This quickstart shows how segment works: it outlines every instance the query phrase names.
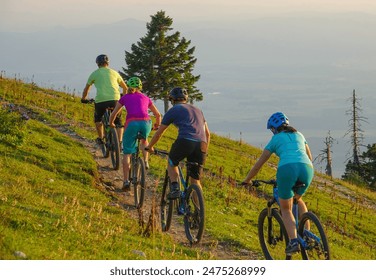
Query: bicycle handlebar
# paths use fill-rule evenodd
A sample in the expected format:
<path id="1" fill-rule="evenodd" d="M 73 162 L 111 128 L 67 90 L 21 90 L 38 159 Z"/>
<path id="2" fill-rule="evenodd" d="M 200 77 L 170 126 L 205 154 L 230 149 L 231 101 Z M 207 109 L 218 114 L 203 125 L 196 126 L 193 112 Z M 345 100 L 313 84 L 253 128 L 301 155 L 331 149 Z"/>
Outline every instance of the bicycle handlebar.
<path id="1" fill-rule="evenodd" d="M 154 147 L 154 154 L 158 155 L 162 155 L 166 156 L 170 153 L 168 151 L 156 149 Z"/>
<path id="2" fill-rule="evenodd" d="M 276 180 L 274 179 L 270 179 L 272 180 L 253 180 L 252 183 L 253 186 L 258 187 L 262 184 L 259 183 L 262 183 L 270 185 L 276 185 Z"/>
<path id="3" fill-rule="evenodd" d="M 81 103 L 86 104 L 90 103 L 94 103 L 95 101 L 95 99 L 81 99 Z"/>
<path id="4" fill-rule="evenodd" d="M 275 179 L 272 179 L 268 180 L 253 180 L 248 184 L 246 184 L 243 182 L 238 183 L 239 186 L 250 187 L 250 186 L 259 187 L 261 184 L 262 183 L 275 186 L 276 185 L 276 181 Z"/>

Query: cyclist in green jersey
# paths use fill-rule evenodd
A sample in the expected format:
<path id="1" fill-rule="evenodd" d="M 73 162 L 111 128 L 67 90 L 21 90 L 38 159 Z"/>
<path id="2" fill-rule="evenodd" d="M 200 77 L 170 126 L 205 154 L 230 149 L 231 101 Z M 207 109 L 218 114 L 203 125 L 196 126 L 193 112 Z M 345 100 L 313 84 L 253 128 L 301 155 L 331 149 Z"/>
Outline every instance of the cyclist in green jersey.
<path id="1" fill-rule="evenodd" d="M 118 72 L 110 68 L 109 67 L 109 60 L 107 55 L 101 54 L 96 58 L 96 62 L 99 68 L 90 74 L 83 92 L 81 102 L 85 103 L 87 96 L 92 85 L 94 84 L 96 88 L 94 119 L 98 136 L 97 141 L 96 139 L 97 144 L 103 144 L 104 132 L 103 125 L 101 120 L 107 108 L 114 108 L 120 98 L 119 85 L 123 90 L 123 94 L 126 94 L 128 89 L 124 81 Z M 115 121 L 120 143 L 123 133 L 123 128 L 121 122 L 121 116 L 119 114 Z"/>

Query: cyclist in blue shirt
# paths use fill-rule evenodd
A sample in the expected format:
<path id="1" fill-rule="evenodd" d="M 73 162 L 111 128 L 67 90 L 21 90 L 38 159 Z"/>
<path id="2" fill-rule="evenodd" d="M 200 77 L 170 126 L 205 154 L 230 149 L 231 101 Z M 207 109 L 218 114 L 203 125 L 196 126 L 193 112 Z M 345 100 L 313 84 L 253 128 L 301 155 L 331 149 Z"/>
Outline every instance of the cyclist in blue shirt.
<path id="1" fill-rule="evenodd" d="M 290 239 L 290 241 L 286 249 L 286 254 L 289 255 L 300 251 L 299 245 L 297 239 L 297 235 L 294 217 L 292 211 L 293 199 L 297 200 L 300 214 L 307 212 L 307 208 L 301 197 L 306 191 L 312 181 L 314 173 L 312 162 L 312 156 L 308 145 L 304 136 L 289 124 L 287 116 L 281 112 L 277 112 L 270 117 L 267 123 L 267 129 L 271 130 L 273 134 L 272 138 L 266 146 L 258 160 L 248 173 L 242 184 L 245 185 L 249 184 L 253 178 L 274 152 L 280 159 L 278 165 L 276 177 L 278 187 L 280 204 L 283 221 Z M 292 188 L 298 181 L 305 184 L 305 188 L 300 188 L 298 192 L 294 194 Z"/>
<path id="2" fill-rule="evenodd" d="M 178 164 L 186 157 L 188 161 L 197 163 L 201 166 L 190 166 L 190 182 L 201 187 L 200 180 L 200 174 L 205 160 L 210 140 L 210 132 L 207 123 L 201 110 L 191 104 L 187 104 L 188 94 L 186 90 L 177 86 L 169 92 L 169 99 L 174 106 L 167 111 L 162 120 L 161 125 L 155 133 L 146 149 L 153 151 L 153 147 L 161 137 L 169 125 L 173 124 L 178 127 L 178 135 L 169 152 L 168 161 L 168 172 L 171 184 L 168 199 L 177 199 L 180 195 L 180 189 L 178 181 Z"/>

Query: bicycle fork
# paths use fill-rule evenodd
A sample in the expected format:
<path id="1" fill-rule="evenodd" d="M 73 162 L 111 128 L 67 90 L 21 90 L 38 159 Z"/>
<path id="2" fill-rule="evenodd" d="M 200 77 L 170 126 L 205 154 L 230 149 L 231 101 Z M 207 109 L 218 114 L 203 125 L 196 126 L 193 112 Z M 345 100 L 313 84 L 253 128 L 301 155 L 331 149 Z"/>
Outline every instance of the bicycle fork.
<path id="1" fill-rule="evenodd" d="M 178 200 L 177 201 L 177 209 L 178 215 L 185 215 L 186 213 L 186 207 L 185 194 L 186 196 L 185 190 L 186 192 L 185 188 L 183 191 L 181 188 L 182 184 L 184 187 L 186 184 L 187 183 L 182 174 L 183 174 L 182 170 L 180 166 L 178 166 L 179 172 L 179 185 L 181 192 L 181 194 Z"/>
<path id="2" fill-rule="evenodd" d="M 283 232 L 281 227 L 279 230 L 279 231 L 278 235 L 275 235 L 274 230 L 272 208 L 273 210 L 272 206 L 276 201 L 274 197 L 272 200 L 268 202 L 267 207 L 267 218 L 268 224 L 267 228 L 268 240 L 268 244 L 275 245 L 278 243 L 276 242 L 283 240 Z"/>

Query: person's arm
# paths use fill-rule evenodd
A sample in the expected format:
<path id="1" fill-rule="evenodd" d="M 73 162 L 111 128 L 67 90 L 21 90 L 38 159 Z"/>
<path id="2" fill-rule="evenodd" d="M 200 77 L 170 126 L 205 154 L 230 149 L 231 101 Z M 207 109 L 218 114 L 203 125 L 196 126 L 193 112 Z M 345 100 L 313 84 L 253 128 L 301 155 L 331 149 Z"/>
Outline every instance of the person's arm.
<path id="1" fill-rule="evenodd" d="M 85 100 L 87 98 L 89 91 L 91 87 L 91 86 L 90 84 L 86 84 L 86 85 L 83 91 L 81 100 Z"/>
<path id="2" fill-rule="evenodd" d="M 124 81 L 123 80 L 120 82 L 120 86 L 123 90 L 122 95 L 125 95 L 127 93 L 128 89 L 128 88 Z"/>
<path id="3" fill-rule="evenodd" d="M 205 123 L 205 127 L 204 125 L 205 129 L 205 133 L 207 142 L 206 145 L 206 152 L 207 152 L 209 147 L 210 141 L 210 132 L 206 121 Z"/>
<path id="4" fill-rule="evenodd" d="M 153 151 L 153 147 L 159 140 L 160 139 L 167 128 L 168 126 L 161 124 L 158 129 L 155 133 L 150 141 L 148 146 L 145 148 L 151 151 Z"/>
<path id="5" fill-rule="evenodd" d="M 149 108 L 152 112 L 154 116 L 156 119 L 156 121 L 154 125 L 154 129 L 160 128 L 159 127 L 161 123 L 161 115 L 159 111 L 155 105 L 153 104 L 151 104 Z"/>
<path id="6" fill-rule="evenodd" d="M 114 121 L 116 117 L 120 111 L 122 107 L 122 104 L 118 103 L 120 102 L 117 102 L 115 107 L 110 116 L 109 120 L 109 124 L 111 127 L 115 127 Z"/>
<path id="7" fill-rule="evenodd" d="M 253 167 L 251 169 L 244 180 L 243 179 L 243 183 L 247 183 L 247 184 L 251 181 L 253 177 L 255 177 L 261 168 L 264 164 L 270 157 L 273 154 L 268 150 L 264 149 L 260 157 Z"/>
<path id="8" fill-rule="evenodd" d="M 309 147 L 308 144 L 305 144 L 306 152 L 308 156 L 312 163 L 312 155 Z"/>

